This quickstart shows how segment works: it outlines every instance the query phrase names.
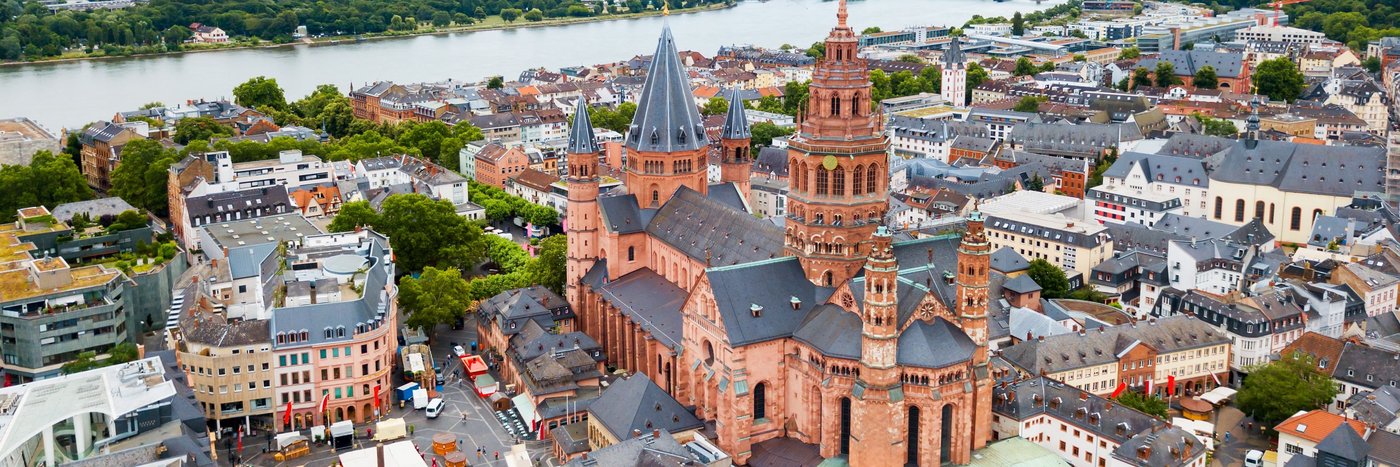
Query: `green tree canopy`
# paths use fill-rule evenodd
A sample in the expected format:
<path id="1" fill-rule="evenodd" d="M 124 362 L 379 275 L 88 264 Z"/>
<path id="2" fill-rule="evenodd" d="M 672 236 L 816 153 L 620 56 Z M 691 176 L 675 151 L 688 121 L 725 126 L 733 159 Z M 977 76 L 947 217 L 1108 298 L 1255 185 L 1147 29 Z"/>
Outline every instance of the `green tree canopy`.
<path id="1" fill-rule="evenodd" d="M 1024 76 L 1033 75 L 1039 72 L 1039 68 L 1027 57 L 1021 57 L 1017 59 L 1013 74 L 1016 76 Z"/>
<path id="2" fill-rule="evenodd" d="M 1263 426 L 1272 427 L 1298 412 L 1326 407 L 1336 395 L 1338 390 L 1329 376 L 1318 371 L 1312 356 L 1299 353 L 1286 353 L 1277 360 L 1264 365 L 1251 368 L 1237 395 L 1237 406 L 1244 413 L 1250 415 Z"/>
<path id="3" fill-rule="evenodd" d="M 536 8 L 529 11 L 523 14 L 522 16 L 525 20 L 533 22 L 537 22 L 543 20 L 544 16 L 543 12 Z"/>
<path id="4" fill-rule="evenodd" d="M 1011 20 L 1012 26 L 1012 35 L 1017 36 L 1021 36 L 1025 34 L 1025 21 L 1021 13 L 1017 10 L 1014 14 Z"/>
<path id="5" fill-rule="evenodd" d="M 721 115 L 725 114 L 728 109 L 728 101 L 723 97 L 716 96 L 710 98 L 701 109 L 701 113 L 706 116 Z"/>
<path id="6" fill-rule="evenodd" d="M 200 116 L 201 117 L 188 117 L 180 119 L 176 124 L 173 139 L 176 143 L 183 145 L 195 140 L 207 140 L 212 137 L 221 136 L 234 136 L 233 128 L 221 124 L 212 118 Z"/>
<path id="7" fill-rule="evenodd" d="M 450 267 L 470 267 L 481 258 L 482 231 L 479 227 L 456 213 L 455 206 L 448 200 L 434 200 L 422 194 L 412 193 L 391 195 L 384 202 L 376 222 L 373 226 L 375 230 L 389 237 L 397 259 L 397 265 L 405 271 L 418 271 L 427 266 Z"/>
<path id="8" fill-rule="evenodd" d="M 170 165 L 177 161 L 178 154 L 153 140 L 139 139 L 128 142 L 123 148 L 122 161 L 111 174 L 111 193 L 122 198 L 132 205 L 163 216 L 168 212 L 167 185 L 167 172 Z"/>
<path id="9" fill-rule="evenodd" d="M 612 109 L 605 107 L 591 107 L 589 112 L 590 122 L 595 128 L 604 128 L 621 133 L 625 133 L 632 120 L 636 110 L 636 104 L 629 102 L 625 102 L 618 105 L 616 109 Z"/>
<path id="10" fill-rule="evenodd" d="M 251 108 L 258 108 L 265 107 L 278 110 L 284 110 L 287 106 L 284 92 L 277 83 L 275 79 L 262 76 L 257 76 L 237 86 L 233 89 L 235 101 L 238 105 Z"/>
<path id="11" fill-rule="evenodd" d="M 1197 70 L 1193 78 L 1193 86 L 1199 89 L 1215 89 L 1219 87 L 1219 83 L 1216 71 L 1212 66 L 1206 65 Z"/>
<path id="12" fill-rule="evenodd" d="M 1163 88 L 1182 83 L 1179 77 L 1176 76 L 1174 66 L 1170 61 L 1162 60 L 1157 63 L 1154 73 L 1156 86 Z"/>
<path id="13" fill-rule="evenodd" d="M 509 23 L 514 21 L 520 17 L 523 13 L 521 9 L 515 8 L 509 8 L 500 10 L 499 14 L 501 18 L 505 21 Z"/>
<path id="14" fill-rule="evenodd" d="M 1137 47 L 1128 47 L 1130 48 L 1123 49 L 1118 57 L 1119 60 L 1134 59 L 1141 57 L 1141 50 Z"/>
<path id="15" fill-rule="evenodd" d="M 1151 72 L 1144 67 L 1138 67 L 1134 69 L 1129 85 L 1130 85 L 1130 90 L 1134 90 L 1139 86 L 1152 86 Z"/>
<path id="16" fill-rule="evenodd" d="M 1041 296 L 1045 298 L 1063 298 L 1069 291 L 1069 281 L 1063 270 L 1043 259 L 1038 258 L 1030 261 L 1027 275 L 1042 288 Z"/>
<path id="17" fill-rule="evenodd" d="M 90 199 L 95 195 L 71 158 L 66 155 L 56 155 L 44 149 L 35 154 L 29 165 L 9 165 L 0 167 L 0 221 L 9 222 L 14 220 L 19 209 L 40 205 L 51 208 L 59 204 Z"/>
<path id="18" fill-rule="evenodd" d="M 1169 415 L 1167 402 L 1155 395 L 1148 395 L 1135 391 L 1125 391 L 1116 399 L 1119 403 L 1125 406 L 1153 416 L 1165 420 Z"/>
<path id="19" fill-rule="evenodd" d="M 973 92 L 977 86 L 990 79 L 989 73 L 979 64 L 975 62 L 970 62 L 967 67 L 966 88 L 966 97 L 970 100 Z"/>
<path id="20" fill-rule="evenodd" d="M 1041 104 L 1049 100 L 1044 96 L 1023 96 L 1012 109 L 1019 112 L 1037 112 Z"/>
<path id="21" fill-rule="evenodd" d="M 468 284 L 456 267 L 441 269 L 430 266 L 424 268 L 420 276 L 416 278 L 410 277 L 400 280 L 398 302 L 407 314 L 406 325 L 426 331 L 440 324 L 451 324 L 462 318 L 471 304 L 471 295 Z"/>
<path id="22" fill-rule="evenodd" d="M 1257 94 L 1266 95 L 1271 99 L 1292 102 L 1301 95 L 1306 85 L 1304 77 L 1298 69 L 1296 64 L 1285 56 L 1261 62 L 1257 67 L 1252 77 Z"/>
<path id="23" fill-rule="evenodd" d="M 771 145 L 774 138 L 791 135 L 794 130 L 793 128 L 781 127 L 770 122 L 765 121 L 750 126 L 751 142 L 754 146 L 766 146 Z"/>
<path id="24" fill-rule="evenodd" d="M 1230 137 L 1234 137 L 1240 132 L 1234 123 L 1228 120 L 1215 118 L 1203 115 L 1199 113 L 1193 113 L 1192 116 L 1199 120 L 1202 124 L 1206 134 L 1211 136 Z"/>
<path id="25" fill-rule="evenodd" d="M 504 80 L 502 76 L 493 76 L 488 80 L 487 87 L 489 89 L 502 89 L 504 85 Z"/>
<path id="26" fill-rule="evenodd" d="M 563 235 L 554 235 L 540 240 L 537 251 L 537 255 L 526 269 L 532 283 L 542 285 L 559 294 L 563 294 L 566 276 L 567 238 Z"/>
<path id="27" fill-rule="evenodd" d="M 353 230 L 357 227 L 372 227 L 379 221 L 379 215 L 370 205 L 367 201 L 353 201 L 342 204 L 340 210 L 329 225 L 328 230 L 332 232 L 343 232 Z"/>
<path id="28" fill-rule="evenodd" d="M 870 27 L 864 28 L 861 32 L 862 35 L 869 34 L 878 33 L 882 32 L 881 28 L 877 26 L 872 26 Z"/>

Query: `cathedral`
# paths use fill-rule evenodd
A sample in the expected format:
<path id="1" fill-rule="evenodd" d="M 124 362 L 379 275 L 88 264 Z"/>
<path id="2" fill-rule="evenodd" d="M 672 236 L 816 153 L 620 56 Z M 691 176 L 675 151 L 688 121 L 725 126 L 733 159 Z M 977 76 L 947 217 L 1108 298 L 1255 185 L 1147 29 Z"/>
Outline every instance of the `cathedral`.
<path id="1" fill-rule="evenodd" d="M 742 101 L 733 93 L 718 142 L 708 140 L 669 26 L 662 31 L 624 145 L 623 186 L 599 196 L 599 152 L 584 102 L 574 117 L 568 149 L 567 296 L 582 329 L 604 346 L 611 366 L 648 376 L 709 424 L 719 445 L 741 465 L 751 459 L 754 445 L 783 436 L 818 446 L 823 457 L 841 457 L 857 466 L 965 464 L 990 439 L 992 378 L 987 364 L 989 248 L 979 213 L 973 213 L 964 234 L 897 242 L 881 223 L 887 209 L 889 175 L 882 117 L 873 105 L 866 61 L 857 56 L 857 40 L 842 0 L 823 57 L 815 67 L 809 93 L 788 148 L 791 186 L 788 215 L 778 223 L 754 218 L 746 208 L 751 165 L 750 136 Z M 705 168 L 710 151 L 721 151 L 721 183 L 709 184 Z"/>

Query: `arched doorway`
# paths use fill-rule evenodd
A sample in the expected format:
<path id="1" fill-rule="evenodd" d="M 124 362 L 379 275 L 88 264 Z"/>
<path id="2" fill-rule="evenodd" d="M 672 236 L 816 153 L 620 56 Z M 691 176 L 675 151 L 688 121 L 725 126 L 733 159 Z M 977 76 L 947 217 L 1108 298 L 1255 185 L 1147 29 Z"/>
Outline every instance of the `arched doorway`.
<path id="1" fill-rule="evenodd" d="M 952 440 L 952 435 L 953 408 L 951 404 L 945 404 L 942 409 L 941 418 L 940 461 L 942 463 L 950 462 L 951 458 Z"/>
<path id="2" fill-rule="evenodd" d="M 353 422 L 356 421 L 356 408 L 352 405 L 346 408 L 347 419 Z"/>
<path id="3" fill-rule="evenodd" d="M 375 415 L 371 403 L 365 403 L 362 410 L 363 421 L 367 422 L 372 421 Z"/>
<path id="4" fill-rule="evenodd" d="M 344 412 L 344 407 L 337 407 L 335 411 L 333 422 L 337 422 L 345 419 Z"/>
<path id="5" fill-rule="evenodd" d="M 839 444 L 840 448 L 839 452 L 843 455 L 849 455 L 851 427 L 851 400 L 845 396 L 840 399 L 840 433 Z"/>
<path id="6" fill-rule="evenodd" d="M 916 467 L 919 465 L 919 454 L 920 428 L 921 422 L 920 418 L 921 412 L 918 406 L 911 406 L 908 408 L 907 421 L 907 431 L 906 444 L 907 448 L 905 465 Z"/>

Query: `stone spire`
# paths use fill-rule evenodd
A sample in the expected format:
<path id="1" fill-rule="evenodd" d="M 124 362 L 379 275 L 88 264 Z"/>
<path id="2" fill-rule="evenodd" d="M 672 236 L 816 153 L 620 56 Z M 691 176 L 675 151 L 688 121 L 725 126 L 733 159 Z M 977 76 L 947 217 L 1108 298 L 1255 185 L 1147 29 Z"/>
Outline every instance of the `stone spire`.
<path id="1" fill-rule="evenodd" d="M 1252 149 L 1257 146 L 1260 135 L 1261 126 L 1258 107 L 1260 103 L 1257 97 L 1251 99 L 1250 103 L 1251 113 L 1246 120 L 1246 138 L 1245 143 L 1247 148 Z"/>
<path id="2" fill-rule="evenodd" d="M 943 65 L 946 67 L 965 67 L 966 58 L 964 54 L 961 50 L 959 37 L 952 37 L 948 48 L 943 55 Z"/>
<path id="3" fill-rule="evenodd" d="M 740 96 L 740 90 L 737 88 L 732 88 L 728 94 L 728 108 L 725 120 L 722 129 L 721 138 L 726 139 L 747 139 L 751 138 L 749 126 L 747 121 L 743 99 Z"/>
<path id="4" fill-rule="evenodd" d="M 837 15 L 838 23 L 838 27 L 847 27 L 847 21 L 848 17 L 847 4 L 846 0 L 840 0 Z"/>
<path id="5" fill-rule="evenodd" d="M 943 56 L 941 70 L 941 78 L 942 82 L 941 97 L 955 107 L 966 107 L 968 95 L 966 85 L 967 73 L 966 58 L 961 49 L 959 37 L 952 37 L 949 45 Z"/>
<path id="6" fill-rule="evenodd" d="M 638 151 L 669 152 L 692 150 L 707 145 L 702 119 L 695 104 L 688 74 L 679 56 L 670 28 L 665 25 L 651 62 L 628 134 L 627 148 Z"/>
<path id="7" fill-rule="evenodd" d="M 590 121 L 588 104 L 581 95 L 576 101 L 576 110 L 570 131 L 567 149 L 568 154 L 597 154 L 599 150 L 593 128 Z"/>

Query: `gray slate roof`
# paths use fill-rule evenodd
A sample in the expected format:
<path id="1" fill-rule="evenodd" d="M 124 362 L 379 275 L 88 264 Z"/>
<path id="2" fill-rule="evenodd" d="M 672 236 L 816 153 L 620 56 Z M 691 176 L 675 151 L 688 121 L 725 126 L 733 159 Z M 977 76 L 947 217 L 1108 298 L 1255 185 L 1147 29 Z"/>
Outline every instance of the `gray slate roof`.
<path id="1" fill-rule="evenodd" d="M 815 286 L 806 276 L 796 257 L 784 257 L 775 259 L 730 266 L 709 268 L 705 272 L 715 296 L 715 301 L 731 345 L 736 347 L 790 336 L 816 307 L 826 302 L 834 289 Z M 750 308 L 756 304 L 764 309 L 758 316 L 754 316 Z M 794 296 L 801 302 L 798 310 L 793 310 L 791 300 Z M 772 284 L 783 284 L 782 290 L 774 288 Z"/>
<path id="2" fill-rule="evenodd" d="M 794 338 L 809 345 L 826 356 L 858 360 L 862 354 L 860 330 L 862 325 L 859 315 L 832 304 L 824 304 L 815 308 L 807 317 L 793 334 Z"/>
<path id="3" fill-rule="evenodd" d="M 1149 345 L 1161 354 L 1187 349 L 1227 343 L 1229 339 L 1208 324 L 1188 316 L 1176 316 L 1157 320 L 1154 324 L 1141 322 L 1136 325 L 1120 325 L 1087 331 L 1084 335 L 1070 334 L 1047 337 L 1043 340 L 1027 341 L 1002 349 L 1002 357 L 1007 361 L 1032 374 L 1051 373 L 1104 364 L 1117 361 L 1117 355 L 1138 343 Z"/>
<path id="4" fill-rule="evenodd" d="M 727 183 L 712 184 L 708 186 L 707 198 L 739 212 L 748 212 L 743 196 L 739 193 L 738 188 L 732 183 Z"/>
<path id="5" fill-rule="evenodd" d="M 1273 186 L 1283 191 L 1349 197 L 1358 192 L 1384 192 L 1385 148 L 1370 147 L 1330 146 L 1299 144 L 1262 140 L 1252 149 L 1244 140 L 1231 147 L 1211 173 L 1212 181 Z"/>
<path id="6" fill-rule="evenodd" d="M 1316 448 L 1320 456 L 1328 454 L 1352 461 L 1357 462 L 1365 461 L 1370 448 L 1361 437 L 1349 423 L 1343 423 L 1317 444 Z"/>
<path id="7" fill-rule="evenodd" d="M 1023 274 L 1006 281 L 1003 285 L 1004 289 L 1017 293 L 1028 293 L 1043 290 L 1034 280 L 1030 278 L 1028 274 Z"/>
<path id="8" fill-rule="evenodd" d="M 729 91 L 728 96 L 728 108 L 721 132 L 721 138 L 726 139 L 750 139 L 751 135 L 745 112 L 744 102 L 740 95 L 740 89 L 734 88 Z"/>
<path id="9" fill-rule="evenodd" d="M 1237 78 L 1244 72 L 1244 54 L 1201 50 L 1168 50 L 1163 52 L 1157 57 L 1145 58 L 1137 65 L 1154 71 L 1158 62 L 1165 61 L 1172 64 L 1175 74 L 1182 76 L 1194 74 L 1200 69 L 1210 65 L 1215 71 L 1217 76 L 1221 78 Z"/>
<path id="10" fill-rule="evenodd" d="M 1011 247 L 1003 247 L 993 252 L 990 256 L 990 263 L 992 270 L 1008 274 L 1014 272 L 1027 270 L 1029 266 L 1029 262 Z"/>
<path id="11" fill-rule="evenodd" d="M 568 141 L 567 152 L 571 154 L 595 154 L 599 152 L 597 142 L 589 116 L 589 110 L 586 100 L 580 95 L 575 106 L 576 110 L 571 127 Z"/>
<path id="12" fill-rule="evenodd" d="M 650 218 L 644 215 L 643 210 L 639 207 L 635 194 L 621 194 L 623 195 L 605 196 L 598 199 L 604 228 L 613 233 L 626 234 L 640 232 L 646 228 L 646 219 Z"/>
<path id="13" fill-rule="evenodd" d="M 902 331 L 899 337 L 896 361 L 899 365 L 928 368 L 941 368 L 970 360 L 977 347 L 961 330 L 941 317 L 936 317 L 930 321 L 916 320 Z"/>
<path id="14" fill-rule="evenodd" d="M 52 212 L 54 218 L 63 222 L 69 222 L 77 213 L 85 213 L 94 221 L 105 215 L 115 216 L 129 210 L 138 210 L 118 196 L 66 203 L 55 206 Z"/>
<path id="15" fill-rule="evenodd" d="M 704 425 L 694 414 L 652 381 L 647 375 L 639 373 L 628 377 L 615 380 L 589 407 L 590 415 L 615 436 L 622 439 L 629 438 L 634 429 L 649 433 L 655 429 L 663 429 L 674 433 L 700 428 Z"/>
<path id="16" fill-rule="evenodd" d="M 1193 157 L 1129 152 L 1123 154 L 1104 172 L 1103 176 L 1118 179 L 1125 178 L 1134 167 L 1140 167 L 1145 177 L 1151 181 L 1185 186 L 1204 187 L 1208 186 L 1209 180 L 1203 159 Z"/>
<path id="17" fill-rule="evenodd" d="M 687 296 L 686 292 L 648 268 L 641 268 L 597 287 L 602 297 L 663 343 L 679 352 L 682 344 L 682 321 L 681 309 Z"/>
<path id="18" fill-rule="evenodd" d="M 641 93 L 638 100 L 636 113 L 628 131 L 626 146 L 632 150 L 654 152 L 674 152 L 698 149 L 708 144 L 703 125 L 703 121 L 695 104 L 688 73 L 681 62 L 669 26 L 664 26 Z"/>
<path id="19" fill-rule="evenodd" d="M 707 198 L 689 187 L 681 187 L 656 213 L 646 227 L 647 233 L 691 257 L 711 265 L 733 265 L 774 258 L 784 254 L 782 231 L 772 223 L 757 219 L 743 211 L 734 209 L 718 200 Z M 611 216 L 605 214 L 605 219 L 611 223 Z"/>

